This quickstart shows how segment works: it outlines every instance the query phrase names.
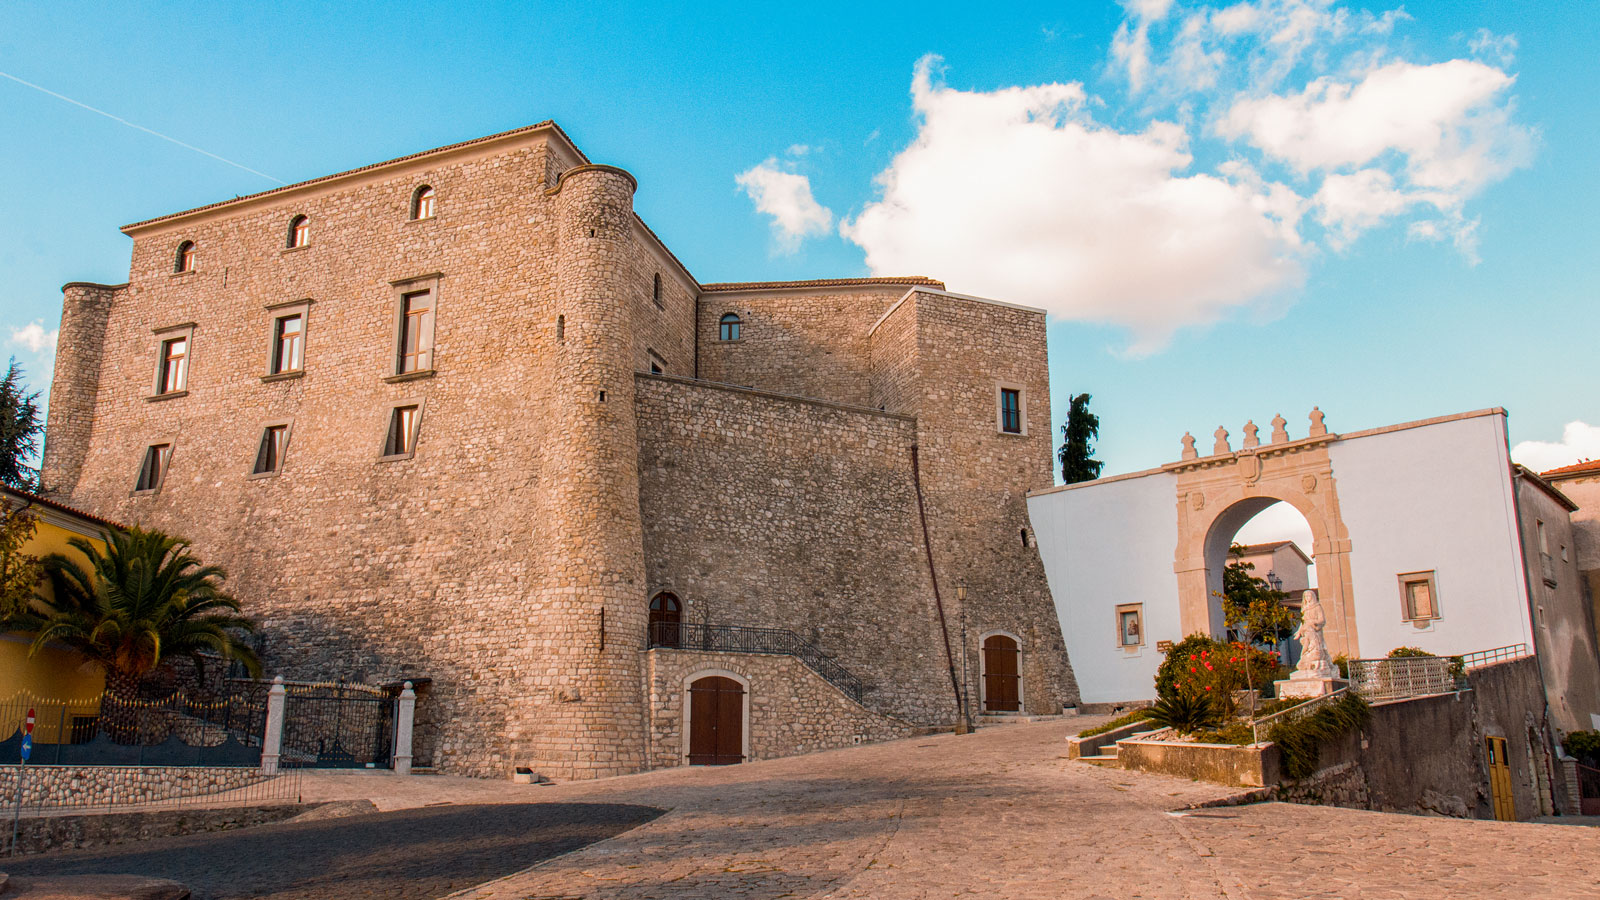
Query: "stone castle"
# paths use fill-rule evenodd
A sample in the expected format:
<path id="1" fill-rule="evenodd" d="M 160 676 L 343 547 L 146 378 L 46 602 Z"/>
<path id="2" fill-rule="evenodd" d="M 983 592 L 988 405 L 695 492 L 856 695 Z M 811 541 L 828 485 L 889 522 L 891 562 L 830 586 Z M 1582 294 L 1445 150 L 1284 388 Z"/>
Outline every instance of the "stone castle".
<path id="1" fill-rule="evenodd" d="M 956 721 L 963 691 L 976 712 L 1058 713 L 1077 693 L 1025 508 L 1025 493 L 1051 484 L 1052 439 L 1043 311 L 950 293 L 927 277 L 701 285 L 633 211 L 634 177 L 588 160 L 554 123 L 548 122 L 126 226 L 134 243 L 127 285 L 67 284 L 42 470 L 46 490 L 76 507 L 188 536 L 204 559 L 224 565 L 247 612 L 262 622 L 268 669 L 291 678 L 419 683 L 417 758 L 447 772 L 501 777 L 519 765 L 559 778 L 596 777 L 667 765 L 770 757 L 883 738 Z M 722 747 L 700 735 L 719 714 Z M 690 693 L 716 682 L 705 708 Z"/>

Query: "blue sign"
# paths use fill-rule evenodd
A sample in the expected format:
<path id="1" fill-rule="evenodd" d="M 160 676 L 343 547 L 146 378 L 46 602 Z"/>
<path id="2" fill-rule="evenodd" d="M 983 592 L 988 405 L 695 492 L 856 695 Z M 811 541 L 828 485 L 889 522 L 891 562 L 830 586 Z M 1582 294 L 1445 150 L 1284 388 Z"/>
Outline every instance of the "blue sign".
<path id="1" fill-rule="evenodd" d="M 24 736 L 21 745 L 21 761 L 26 762 L 30 759 L 33 743 L 31 734 Z"/>

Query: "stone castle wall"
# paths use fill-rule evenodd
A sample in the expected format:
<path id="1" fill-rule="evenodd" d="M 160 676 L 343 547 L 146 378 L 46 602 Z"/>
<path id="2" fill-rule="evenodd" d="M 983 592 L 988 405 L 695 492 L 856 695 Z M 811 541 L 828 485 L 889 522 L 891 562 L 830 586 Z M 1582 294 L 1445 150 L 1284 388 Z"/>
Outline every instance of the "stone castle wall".
<path id="1" fill-rule="evenodd" d="M 866 683 L 866 707 L 921 723 L 952 721 L 954 705 L 917 524 L 909 454 L 916 426 L 904 416 L 673 379 L 639 376 L 640 477 L 649 591 L 672 591 L 684 604 L 684 621 L 788 629 L 809 640 Z"/>
<path id="2" fill-rule="evenodd" d="M 876 408 L 872 388 L 872 353 L 867 333 L 876 320 L 908 290 L 903 284 L 826 289 L 812 288 L 771 291 L 706 292 L 699 305 L 700 373 L 702 379 L 770 391 Z M 740 340 L 727 343 L 719 339 L 720 318 L 731 311 L 742 318 Z"/>
<path id="3" fill-rule="evenodd" d="M 954 584 L 968 584 L 970 682 L 978 683 L 977 641 L 983 629 L 1003 629 L 1022 638 L 1027 708 L 1039 712 L 1074 694 L 1035 552 L 1017 540 L 1025 489 L 1050 481 L 1043 314 L 918 292 L 874 330 L 873 325 L 908 289 L 899 283 L 702 294 L 632 212 L 633 178 L 535 133 L 503 143 L 474 144 L 131 227 L 133 260 L 127 287 L 68 286 L 44 466 L 57 498 L 110 518 L 191 537 L 203 559 L 223 565 L 247 612 L 263 623 L 269 669 L 293 679 L 431 680 L 418 707 L 417 754 L 446 772 L 498 776 L 521 764 L 559 778 L 617 774 L 646 765 L 648 715 L 644 641 L 648 596 L 670 588 L 686 601 L 689 620 L 788 628 L 815 642 L 868 682 L 867 707 L 920 722 L 950 722 L 954 707 L 917 519 L 908 448 L 921 445 L 931 530 L 953 636 L 958 638 Z M 399 290 L 417 278 L 437 279 L 433 370 L 393 376 Z M 266 378 L 275 304 L 308 302 L 303 374 Z M 187 391 L 153 399 L 161 329 L 193 326 Z M 1026 439 L 994 435 L 993 372 L 1027 382 L 1032 431 Z M 415 454 L 379 459 L 391 407 L 402 402 L 422 407 Z M 280 474 L 251 477 L 263 429 L 270 422 L 291 428 Z M 146 446 L 173 444 L 166 480 L 157 493 L 131 493 Z M 692 383 L 698 339 L 699 377 L 817 396 L 831 404 Z M 746 320 L 740 343 L 718 346 L 715 323 L 727 306 Z M 411 222 L 408 203 L 419 183 L 436 189 L 437 215 Z M 289 220 L 310 216 L 309 246 L 285 248 Z M 196 242 L 195 271 L 172 273 L 178 243 Z"/>
<path id="4" fill-rule="evenodd" d="M 687 678 L 702 674 L 736 673 L 747 681 L 750 760 L 770 759 L 910 736 L 916 731 L 912 724 L 864 709 L 797 659 L 787 656 L 658 649 L 648 652 L 650 735 L 649 761 L 652 768 L 684 765 L 683 714 Z"/>

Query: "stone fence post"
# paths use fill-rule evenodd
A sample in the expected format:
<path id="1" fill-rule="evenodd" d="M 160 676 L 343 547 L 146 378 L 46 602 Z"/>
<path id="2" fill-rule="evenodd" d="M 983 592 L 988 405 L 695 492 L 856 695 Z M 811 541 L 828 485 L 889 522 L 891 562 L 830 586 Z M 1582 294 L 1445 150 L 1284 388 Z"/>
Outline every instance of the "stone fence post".
<path id="1" fill-rule="evenodd" d="M 413 757 L 412 750 L 416 696 L 412 682 L 406 681 L 399 697 L 393 754 L 393 770 L 396 775 L 410 775 Z"/>
<path id="2" fill-rule="evenodd" d="M 261 761 L 261 773 L 267 775 L 272 775 L 278 772 L 281 753 L 286 691 L 282 675 L 275 677 L 268 695 L 267 713 Z"/>

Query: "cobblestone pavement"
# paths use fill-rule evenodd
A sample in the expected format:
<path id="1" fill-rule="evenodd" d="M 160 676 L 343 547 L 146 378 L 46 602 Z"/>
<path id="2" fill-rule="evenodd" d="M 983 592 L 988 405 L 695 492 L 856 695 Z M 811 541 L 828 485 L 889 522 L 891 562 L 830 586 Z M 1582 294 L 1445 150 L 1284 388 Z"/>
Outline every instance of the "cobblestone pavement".
<path id="1" fill-rule="evenodd" d="M 46 854 L 2 861 L 6 869 L 22 883 L 27 877 L 113 873 L 172 879 L 190 887 L 196 900 L 250 897 L 265 900 L 427 900 L 522 869 L 533 863 L 617 834 L 657 815 L 659 810 L 633 805 L 544 803 L 429 807 L 317 821 L 284 823 L 240 830 L 152 840 L 140 844 Z"/>
<path id="2" fill-rule="evenodd" d="M 1600 898 L 1600 831 L 1528 824 L 1475 822 L 1279 804 L 1204 809 L 1174 816 L 1169 810 L 1230 795 L 1230 789 L 1177 779 L 1104 769 L 1066 760 L 1063 738 L 1084 725 L 1077 722 L 991 728 L 972 736 L 947 735 L 718 769 L 682 769 L 543 789 L 548 800 L 633 802 L 672 810 L 651 823 L 516 875 L 457 894 L 453 900 L 736 898 L 801 898 L 896 900 L 900 898 L 1226 898 L 1242 900 L 1285 898 Z"/>
<path id="3" fill-rule="evenodd" d="M 730 767 L 673 769 L 601 781 L 537 787 L 442 777 L 398 778 L 369 775 L 320 775 L 304 780 L 307 801 L 366 798 L 382 809 L 416 808 L 446 800 L 471 804 L 472 837 L 425 835 L 405 842 L 427 865 L 401 869 L 398 855 L 372 861 L 366 870 L 398 879 L 422 868 L 454 866 L 457 840 L 468 853 L 502 830 L 480 804 L 626 804 L 667 809 L 666 815 L 559 857 L 530 851 L 525 870 L 451 894 L 452 900 L 778 900 L 885 900 L 986 897 L 1004 900 L 1173 898 L 1390 900 L 1394 898 L 1600 898 L 1600 829 L 1442 819 L 1280 804 L 1170 811 L 1232 794 L 1230 788 L 1068 762 L 1063 738 L 1094 721 L 1082 720 L 989 728 L 971 736 L 943 735 Z M 300 898 L 423 897 L 422 892 L 291 894 Z M 330 830 L 328 841 L 346 845 L 341 831 Z M 326 823 L 352 829 L 360 818 Z"/>

